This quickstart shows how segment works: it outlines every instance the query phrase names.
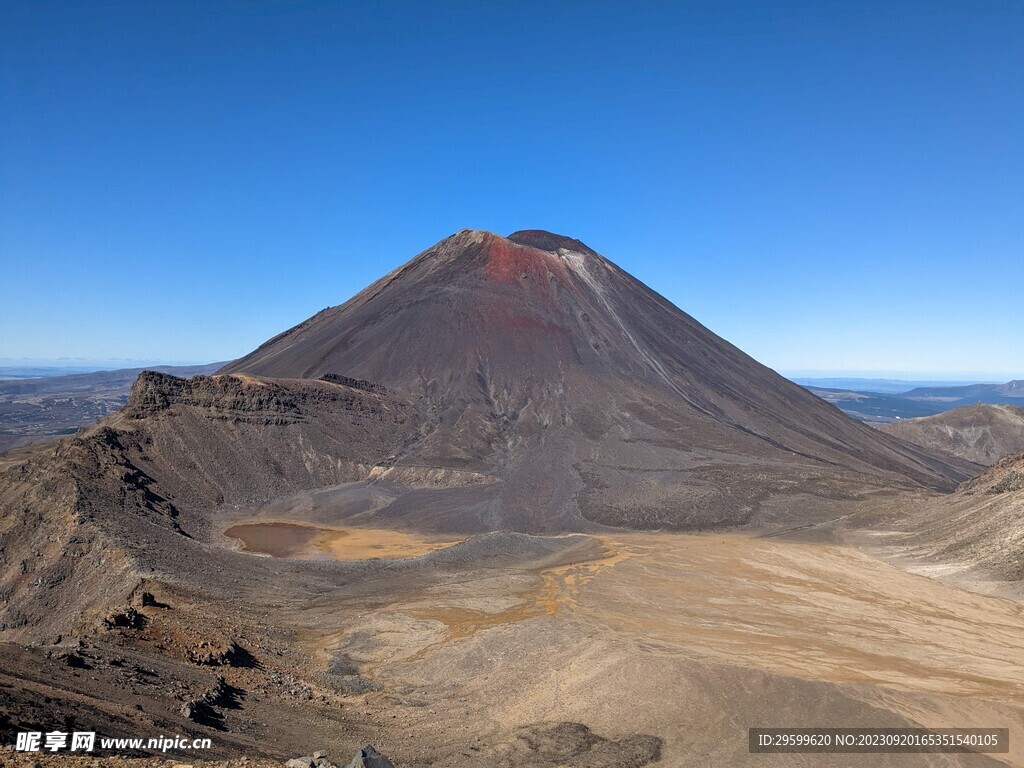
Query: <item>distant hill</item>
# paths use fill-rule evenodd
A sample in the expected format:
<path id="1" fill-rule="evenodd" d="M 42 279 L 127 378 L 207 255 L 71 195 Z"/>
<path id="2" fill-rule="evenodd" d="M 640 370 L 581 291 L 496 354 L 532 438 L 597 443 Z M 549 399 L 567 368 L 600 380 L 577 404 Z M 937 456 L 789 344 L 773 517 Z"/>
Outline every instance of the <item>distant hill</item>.
<path id="1" fill-rule="evenodd" d="M 930 416 L 954 409 L 979 404 L 997 404 L 1024 407 L 1024 381 L 1018 380 L 1002 384 L 982 383 L 965 385 L 916 387 L 900 393 L 885 393 L 863 390 L 827 387 L 803 384 L 813 393 L 836 406 L 853 418 L 873 424 L 886 424 L 904 419 Z"/>
<path id="2" fill-rule="evenodd" d="M 97 371 L 67 375 L 0 380 L 0 453 L 18 446 L 41 442 L 72 433 L 123 406 L 127 401 L 132 384 L 143 370 L 152 370 L 186 378 L 215 372 L 223 362 L 196 366 L 160 366 Z"/>
<path id="3" fill-rule="evenodd" d="M 1024 404 L 1024 380 L 1016 380 L 1001 384 L 977 384 L 949 387 L 922 387 L 913 389 L 903 394 L 904 398 L 919 400 L 930 400 L 940 402 L 956 402 L 960 405 L 981 403 L 1000 404 Z"/>
<path id="4" fill-rule="evenodd" d="M 823 378 L 799 377 L 789 377 L 794 382 L 811 389 L 820 388 L 838 390 L 849 390 L 866 393 L 895 394 L 902 394 L 916 388 L 927 387 L 956 387 L 974 383 L 977 381 L 951 380 L 917 380 L 827 377 Z"/>
<path id="5" fill-rule="evenodd" d="M 939 414 L 922 418 L 909 419 L 882 426 L 883 431 L 928 449 L 942 451 L 979 464 L 991 465 L 1010 454 L 1024 452 L 1024 408 L 1008 405 L 979 404 L 955 409 Z"/>

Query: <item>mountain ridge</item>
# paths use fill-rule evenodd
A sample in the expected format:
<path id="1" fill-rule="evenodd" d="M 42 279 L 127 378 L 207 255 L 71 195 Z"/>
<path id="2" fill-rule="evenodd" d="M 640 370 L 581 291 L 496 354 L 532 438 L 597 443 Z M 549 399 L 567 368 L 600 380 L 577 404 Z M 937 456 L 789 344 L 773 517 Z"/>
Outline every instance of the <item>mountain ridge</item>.
<path id="1" fill-rule="evenodd" d="M 994 464 L 1005 456 L 1024 451 L 1024 407 L 998 404 L 979 404 L 954 409 L 932 416 L 903 420 L 879 427 L 882 431 L 934 451 L 941 451 L 986 466 Z"/>

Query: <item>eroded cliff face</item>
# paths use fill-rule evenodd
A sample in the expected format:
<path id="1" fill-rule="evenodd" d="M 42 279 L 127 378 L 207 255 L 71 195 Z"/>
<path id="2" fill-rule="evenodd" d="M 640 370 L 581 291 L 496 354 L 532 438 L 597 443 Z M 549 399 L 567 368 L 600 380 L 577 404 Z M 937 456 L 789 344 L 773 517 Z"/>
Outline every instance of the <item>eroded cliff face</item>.
<path id="1" fill-rule="evenodd" d="M 321 380 L 271 380 L 245 375 L 227 375 L 184 380 L 160 374 L 143 374 L 135 386 L 126 408 L 110 422 L 133 437 L 127 453 L 143 462 L 172 497 L 196 509 L 211 505 L 255 503 L 297 490 L 351 482 L 367 478 L 374 467 L 387 464 L 416 431 L 417 416 L 406 400 L 379 389 Z"/>

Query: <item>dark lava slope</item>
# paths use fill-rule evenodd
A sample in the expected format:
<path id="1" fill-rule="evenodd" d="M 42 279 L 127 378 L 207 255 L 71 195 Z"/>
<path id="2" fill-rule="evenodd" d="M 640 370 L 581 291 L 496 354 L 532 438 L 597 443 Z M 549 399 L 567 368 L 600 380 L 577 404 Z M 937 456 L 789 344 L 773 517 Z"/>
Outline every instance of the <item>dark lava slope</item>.
<path id="1" fill-rule="evenodd" d="M 388 462 L 387 479 L 434 478 L 378 514 L 386 520 L 435 528 L 549 530 L 584 528 L 593 523 L 633 527 L 692 528 L 784 520 L 798 507 L 809 509 L 822 499 L 843 499 L 870 489 L 921 486 L 951 491 L 970 469 L 862 425 L 744 354 L 583 243 L 544 231 L 522 231 L 505 238 L 488 232 L 462 229 L 338 306 L 326 309 L 220 370 L 269 378 L 316 379 L 331 374 L 375 382 L 409 401 L 418 428 Z M 446 487 L 446 472 L 466 473 L 454 487 Z M 468 485 L 465 477 L 484 478 Z"/>

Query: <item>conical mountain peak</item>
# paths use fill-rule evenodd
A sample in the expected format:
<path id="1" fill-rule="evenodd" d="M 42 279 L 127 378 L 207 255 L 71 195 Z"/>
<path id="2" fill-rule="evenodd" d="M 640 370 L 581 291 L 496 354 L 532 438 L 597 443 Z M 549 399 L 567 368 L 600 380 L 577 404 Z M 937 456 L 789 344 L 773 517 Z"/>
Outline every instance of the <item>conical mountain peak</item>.
<path id="1" fill-rule="evenodd" d="M 579 527 L 583 520 L 615 525 L 683 527 L 747 522 L 763 500 L 794 488 L 859 487 L 867 478 L 890 486 L 894 482 L 949 488 L 961 477 L 955 469 L 857 422 L 755 361 L 578 240 L 540 230 L 523 230 L 507 237 L 468 228 L 449 236 L 338 307 L 323 311 L 222 370 L 265 377 L 312 379 L 332 375 L 373 382 L 411 402 L 424 421 L 396 461 L 409 466 L 469 470 L 496 483 L 467 493 L 466 520 L 500 519 L 503 526 L 533 530 Z"/>

